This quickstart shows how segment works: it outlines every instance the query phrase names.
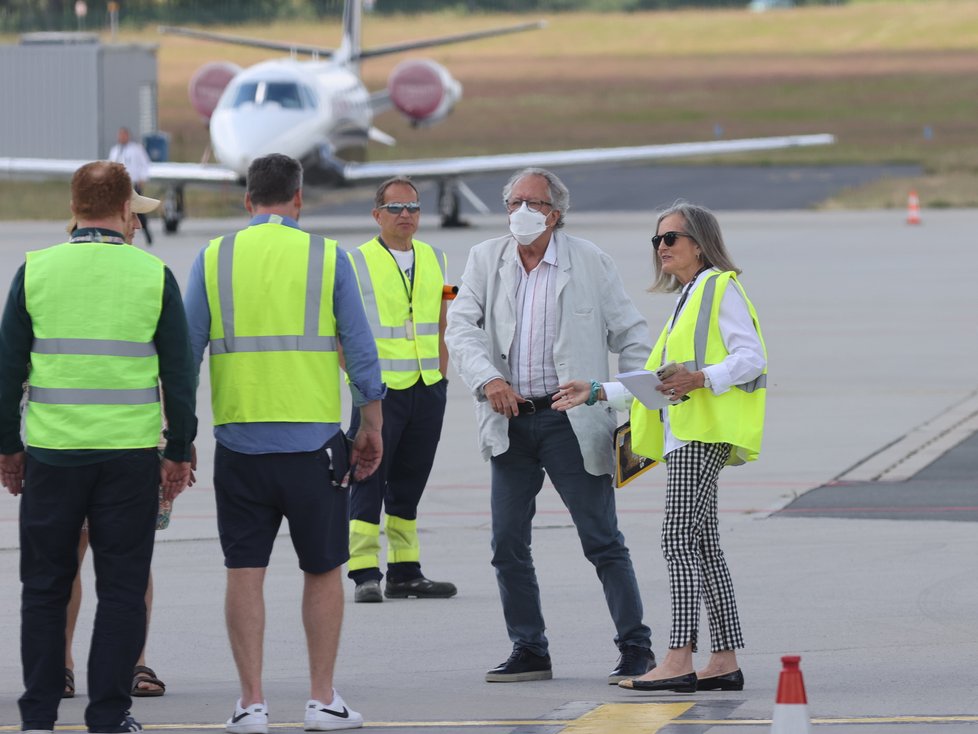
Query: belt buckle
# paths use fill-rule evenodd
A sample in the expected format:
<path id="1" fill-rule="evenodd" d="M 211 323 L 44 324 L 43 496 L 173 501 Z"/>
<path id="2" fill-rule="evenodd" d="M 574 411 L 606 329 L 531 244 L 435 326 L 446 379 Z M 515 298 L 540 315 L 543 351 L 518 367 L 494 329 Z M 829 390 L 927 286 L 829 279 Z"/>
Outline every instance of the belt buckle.
<path id="1" fill-rule="evenodd" d="M 523 402 L 518 404 L 519 410 L 517 415 L 530 415 L 534 414 L 537 410 L 535 403 L 531 400 L 526 400 Z"/>

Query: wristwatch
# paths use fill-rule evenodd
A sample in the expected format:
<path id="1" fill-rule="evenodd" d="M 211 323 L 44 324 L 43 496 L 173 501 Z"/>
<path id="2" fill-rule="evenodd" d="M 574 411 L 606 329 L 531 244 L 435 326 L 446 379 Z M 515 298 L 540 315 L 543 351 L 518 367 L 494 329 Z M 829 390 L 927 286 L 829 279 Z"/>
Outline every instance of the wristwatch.
<path id="1" fill-rule="evenodd" d="M 703 388 L 712 389 L 712 382 L 707 374 L 704 369 L 704 371 L 702 371 L 704 382 Z"/>

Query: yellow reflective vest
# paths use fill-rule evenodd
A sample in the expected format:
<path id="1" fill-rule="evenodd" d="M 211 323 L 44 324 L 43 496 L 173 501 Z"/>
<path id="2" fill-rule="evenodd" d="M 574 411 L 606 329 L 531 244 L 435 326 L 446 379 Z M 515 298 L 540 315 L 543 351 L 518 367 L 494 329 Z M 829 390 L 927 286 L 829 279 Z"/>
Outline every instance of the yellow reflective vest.
<path id="1" fill-rule="evenodd" d="M 349 253 L 358 282 L 365 310 L 377 347 L 383 380 L 390 389 L 407 389 L 422 379 L 427 386 L 442 380 L 439 357 L 440 340 L 439 329 L 447 260 L 443 252 L 421 241 L 413 240 L 414 259 L 413 278 L 407 279 L 393 256 L 377 237 Z"/>
<path id="2" fill-rule="evenodd" d="M 205 286 L 211 318 L 210 339 L 210 367 L 214 424 L 262 422 L 339 422 L 341 409 L 339 368 L 333 299 L 337 242 L 278 223 L 268 222 L 213 240 L 204 251 Z"/>
<path id="3" fill-rule="evenodd" d="M 734 386 L 719 396 L 708 389 L 695 390 L 689 394 L 690 399 L 667 407 L 671 431 L 679 440 L 709 443 L 731 443 L 732 449 L 728 464 L 739 464 L 757 459 L 761 445 L 763 431 L 767 370 L 765 366 L 764 373 L 750 383 Z M 673 361 L 685 365 L 689 371 L 697 371 L 723 361 L 728 354 L 719 329 L 719 308 L 726 288 L 732 283 L 743 295 L 763 349 L 764 343 L 756 312 L 734 273 L 712 271 L 704 275 L 704 281 L 691 295 L 670 332 L 668 321 L 652 351 L 645 369 L 653 371 L 662 366 L 664 353 Z M 664 428 L 659 411 L 650 411 L 635 399 L 631 407 L 632 449 L 639 454 L 663 462 Z"/>
<path id="4" fill-rule="evenodd" d="M 47 449 L 111 449 L 146 448 L 157 446 L 161 425 L 158 360 L 154 339 L 162 308 L 165 268 L 161 260 L 130 245 L 91 242 L 62 244 L 27 254 L 24 280 L 26 307 L 32 322 L 33 334 L 26 427 L 27 445 Z"/>

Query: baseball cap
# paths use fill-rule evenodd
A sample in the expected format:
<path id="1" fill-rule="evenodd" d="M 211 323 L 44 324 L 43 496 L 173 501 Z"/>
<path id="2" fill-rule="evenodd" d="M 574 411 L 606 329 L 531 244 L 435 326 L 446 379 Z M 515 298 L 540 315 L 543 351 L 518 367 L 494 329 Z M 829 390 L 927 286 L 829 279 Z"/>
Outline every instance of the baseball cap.
<path id="1" fill-rule="evenodd" d="M 154 198 L 143 196 L 133 190 L 130 202 L 131 204 L 131 209 L 133 213 L 142 214 L 148 213 L 156 210 L 160 204 L 160 200 Z"/>

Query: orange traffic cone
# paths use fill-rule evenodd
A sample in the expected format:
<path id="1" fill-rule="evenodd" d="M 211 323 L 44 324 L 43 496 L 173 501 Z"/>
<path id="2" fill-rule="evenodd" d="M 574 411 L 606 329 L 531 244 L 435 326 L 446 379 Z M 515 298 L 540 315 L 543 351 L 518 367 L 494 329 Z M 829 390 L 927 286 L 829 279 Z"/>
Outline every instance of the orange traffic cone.
<path id="1" fill-rule="evenodd" d="M 801 656 L 782 656 L 783 669 L 780 675 L 771 729 L 771 734 L 810 734 L 811 728 L 803 679 L 799 665 Z"/>
<path id="2" fill-rule="evenodd" d="M 916 225 L 921 223 L 920 208 L 919 198 L 916 191 L 912 190 L 909 194 L 908 201 L 907 224 Z"/>

